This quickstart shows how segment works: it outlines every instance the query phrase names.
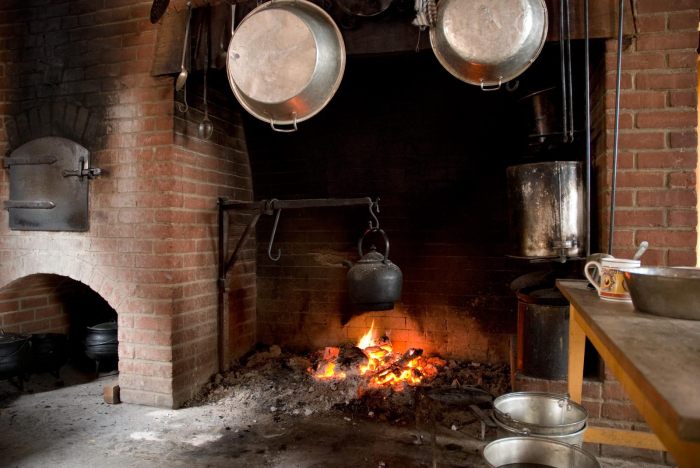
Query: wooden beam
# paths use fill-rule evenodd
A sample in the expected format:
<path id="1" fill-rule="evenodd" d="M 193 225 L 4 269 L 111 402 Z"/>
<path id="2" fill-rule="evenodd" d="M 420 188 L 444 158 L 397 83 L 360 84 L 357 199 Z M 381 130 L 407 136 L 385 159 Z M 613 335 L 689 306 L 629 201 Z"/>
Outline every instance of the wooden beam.
<path id="1" fill-rule="evenodd" d="M 666 451 L 666 448 L 655 434 L 648 432 L 636 431 L 612 428 L 593 426 L 589 426 L 584 434 L 584 442 L 623 446 L 653 450 Z"/>

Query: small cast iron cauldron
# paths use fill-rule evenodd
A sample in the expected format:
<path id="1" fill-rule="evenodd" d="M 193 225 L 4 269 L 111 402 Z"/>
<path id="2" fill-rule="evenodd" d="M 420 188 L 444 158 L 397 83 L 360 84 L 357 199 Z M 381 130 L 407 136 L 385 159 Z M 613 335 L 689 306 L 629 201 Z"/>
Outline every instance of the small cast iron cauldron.
<path id="1" fill-rule="evenodd" d="M 346 265 L 350 266 L 347 276 L 348 289 L 350 300 L 358 309 L 367 310 L 388 310 L 394 308 L 394 302 L 400 299 L 402 288 L 402 273 L 399 267 L 389 260 L 389 241 L 385 232 L 377 228 L 367 229 L 358 242 L 358 251 L 361 258 L 356 264 L 346 261 Z M 373 245 L 368 253 L 364 254 L 362 246 L 365 239 L 370 233 L 380 233 L 384 239 L 385 247 L 384 255 L 376 251 Z"/>
<path id="2" fill-rule="evenodd" d="M 31 349 L 30 336 L 14 333 L 6 333 L 2 332 L 0 335 L 0 378 L 8 378 L 18 376 L 21 384 L 22 380 L 28 372 L 31 356 Z"/>
<path id="3" fill-rule="evenodd" d="M 86 330 L 85 343 L 85 353 L 87 357 L 98 362 L 105 360 L 116 360 L 118 355 L 117 322 L 105 322 L 92 326 L 88 326 Z"/>

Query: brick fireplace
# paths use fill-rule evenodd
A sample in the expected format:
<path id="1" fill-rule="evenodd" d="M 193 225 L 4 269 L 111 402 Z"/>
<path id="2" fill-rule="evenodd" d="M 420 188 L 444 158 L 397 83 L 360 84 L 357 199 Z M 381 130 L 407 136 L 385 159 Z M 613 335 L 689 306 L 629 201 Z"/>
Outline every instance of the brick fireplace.
<path id="1" fill-rule="evenodd" d="M 90 183 L 90 231 L 79 233 L 9 231 L 7 210 L 0 215 L 0 283 L 0 317 L 4 326 L 19 316 L 26 331 L 48 331 L 67 326 L 65 317 L 54 321 L 42 308 L 57 304 L 52 289 L 73 279 L 101 296 L 118 315 L 120 384 L 123 401 L 166 407 L 179 407 L 217 372 L 217 197 L 244 200 L 380 196 L 380 221 L 391 241 L 391 259 L 404 270 L 404 298 L 393 311 L 362 313 L 348 306 L 343 259 L 357 260 L 355 245 L 370 217 L 364 208 L 282 210 L 276 247 L 283 249 L 279 263 L 266 258 L 272 219 L 264 216 L 228 278 L 226 302 L 226 360 L 236 359 L 261 341 L 303 351 L 358 338 L 374 322 L 400 349 L 414 345 L 449 358 L 508 363 L 517 305 L 508 284 L 521 273 L 544 268 L 508 258 L 505 166 L 522 162 L 523 140 L 516 98 L 506 92 L 484 93 L 454 79 L 437 65 L 430 52 L 350 58 L 342 87 L 326 109 L 292 135 L 277 134 L 241 112 L 221 72 L 210 72 L 209 99 L 216 134 L 207 142 L 197 137 L 197 125 L 202 119 L 202 74 L 193 72 L 188 84 L 189 112 L 178 112 L 173 76 L 151 76 L 158 30 L 147 21 L 151 2 L 122 1 L 103 6 L 91 1 L 9 2 L 0 15 L 0 145 L 3 155 L 32 139 L 49 135 L 71 138 L 91 150 L 91 161 L 106 174 Z M 624 49 L 615 255 L 628 256 L 643 239 L 651 242 L 645 265 L 695 265 L 697 236 L 696 152 L 697 2 L 635 1 L 637 35 L 627 41 Z M 615 44 L 611 39 L 593 42 L 593 151 L 596 173 L 594 250 L 604 249 L 610 181 Z M 628 413 L 600 413 L 612 404 L 626 404 L 619 394 L 601 391 L 592 396 L 599 418 L 628 421 Z M 520 85 L 536 87 L 559 51 L 551 44 Z M 231 223 L 231 239 L 239 237 L 248 219 L 244 213 L 235 213 Z M 0 194 L 6 200 L 9 188 L 8 173 L 1 171 Z M 172 2 L 171 9 L 182 9 L 182 2 Z"/>

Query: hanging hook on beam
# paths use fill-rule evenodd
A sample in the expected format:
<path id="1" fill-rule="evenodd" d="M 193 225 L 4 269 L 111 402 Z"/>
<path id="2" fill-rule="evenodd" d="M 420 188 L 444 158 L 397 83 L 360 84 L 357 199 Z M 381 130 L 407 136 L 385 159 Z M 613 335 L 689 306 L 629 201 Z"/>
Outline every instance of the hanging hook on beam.
<path id="1" fill-rule="evenodd" d="M 280 259 L 281 255 L 281 249 L 278 247 L 276 256 L 272 256 L 272 248 L 276 234 L 276 233 L 281 212 L 281 209 L 276 209 L 275 212 L 275 218 L 271 235 L 268 245 L 267 252 L 268 256 L 271 260 L 276 262 Z"/>
<path id="2" fill-rule="evenodd" d="M 370 215 L 374 221 L 374 225 L 371 219 L 369 222 L 369 228 L 373 230 L 379 229 L 379 221 L 377 215 L 380 212 L 378 202 L 379 204 L 379 198 L 369 204 L 369 209 Z"/>

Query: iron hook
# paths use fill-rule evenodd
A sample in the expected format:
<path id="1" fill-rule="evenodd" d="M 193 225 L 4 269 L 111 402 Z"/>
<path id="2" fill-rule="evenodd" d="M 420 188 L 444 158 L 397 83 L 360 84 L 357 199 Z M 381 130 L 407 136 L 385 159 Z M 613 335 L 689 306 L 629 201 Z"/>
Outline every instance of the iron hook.
<path id="1" fill-rule="evenodd" d="M 280 216 L 281 212 L 281 209 L 274 210 L 276 213 L 272 231 L 267 250 L 268 257 L 273 261 L 278 261 L 281 256 L 281 250 L 282 249 L 278 248 L 277 253 L 275 257 L 273 257 L 272 252 L 272 248 L 276 234 L 277 229 Z"/>
<path id="2" fill-rule="evenodd" d="M 373 226 L 372 220 L 369 221 L 369 228 L 372 229 L 379 229 L 379 222 L 376 213 L 380 212 L 378 202 L 379 202 L 379 198 L 377 198 L 374 202 L 370 203 L 369 207 L 370 215 L 374 220 L 375 224 Z"/>

